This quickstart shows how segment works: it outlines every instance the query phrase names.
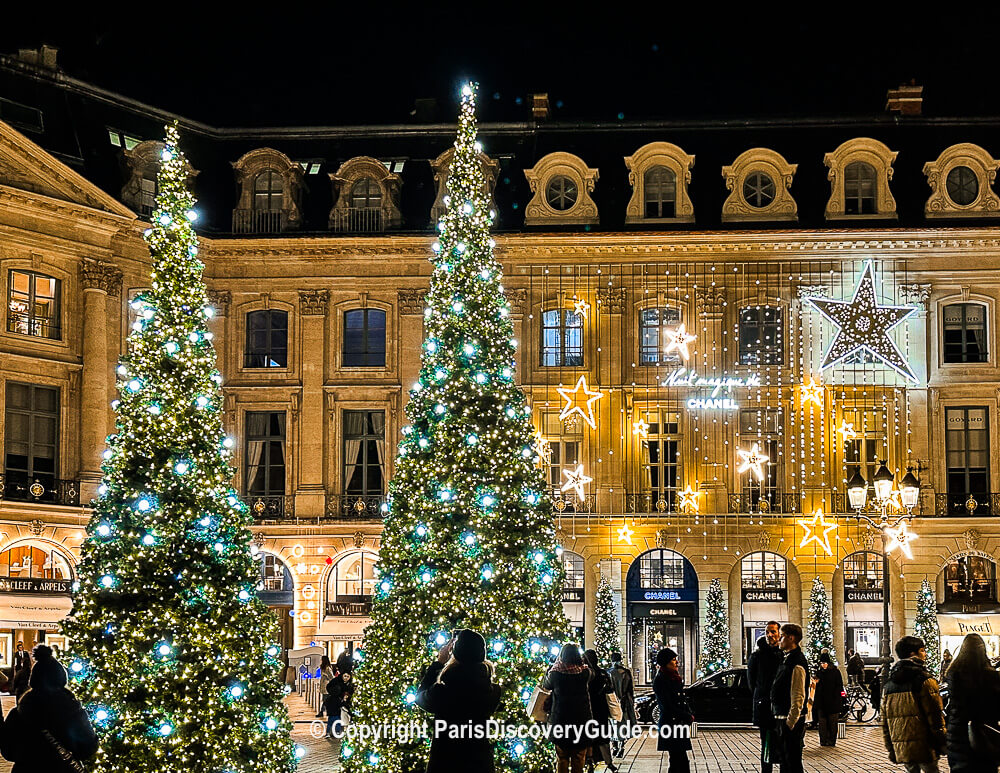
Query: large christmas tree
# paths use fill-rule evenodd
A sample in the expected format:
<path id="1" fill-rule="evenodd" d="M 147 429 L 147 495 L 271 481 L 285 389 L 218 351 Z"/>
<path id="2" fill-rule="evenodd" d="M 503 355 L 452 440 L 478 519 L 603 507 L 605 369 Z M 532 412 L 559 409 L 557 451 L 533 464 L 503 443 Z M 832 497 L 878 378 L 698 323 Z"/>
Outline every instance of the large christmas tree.
<path id="1" fill-rule="evenodd" d="M 807 643 L 805 648 L 805 652 L 811 668 L 815 672 L 819 667 L 819 658 L 824 650 L 828 652 L 834 665 L 838 664 L 834 645 L 831 610 L 827 591 L 821 579 L 817 577 L 814 581 L 810 594 L 810 601 L 806 634 Z"/>
<path id="2" fill-rule="evenodd" d="M 704 677 L 730 667 L 731 663 L 731 650 L 729 638 L 729 625 L 725 599 L 720 580 L 716 578 L 711 581 L 706 600 L 706 618 L 702 636 L 702 649 L 699 667 L 699 676 Z"/>
<path id="3" fill-rule="evenodd" d="M 931 674 L 937 674 L 940 668 L 941 657 L 940 638 L 940 631 L 937 616 L 937 604 L 933 587 L 928 580 L 924 579 L 917 594 L 917 608 L 914 629 L 914 634 L 923 640 L 926 646 L 927 656 L 926 665 Z"/>
<path id="4" fill-rule="evenodd" d="M 475 629 L 484 635 L 504 694 L 496 719 L 514 724 L 528 722 L 525 706 L 568 626 L 561 605 L 562 566 L 558 558 L 550 500 L 536 460 L 530 410 L 514 378 L 516 341 L 489 230 L 493 221 L 476 133 L 474 85 L 464 86 L 458 133 L 438 239 L 433 245 L 433 271 L 426 303 L 422 367 L 407 409 L 410 424 L 403 429 L 385 520 L 371 624 L 366 630 L 364 655 L 357 673 L 354 722 L 380 727 L 426 720 L 426 715 L 412 703 L 422 670 L 457 627 Z M 342 745 L 345 767 L 351 771 L 423 771 L 429 742 L 385 738 Z M 546 771 L 552 769 L 552 747 L 527 739 L 495 743 L 498 770 Z"/>
<path id="5" fill-rule="evenodd" d="M 132 303 L 137 319 L 129 339 L 129 354 L 119 364 L 116 434 L 110 438 L 103 469 L 104 477 L 83 548 L 73 612 L 63 627 L 71 642 L 70 673 L 100 735 L 101 747 L 92 770 L 102 773 L 161 773 L 280 773 L 296 767 L 289 723 L 283 704 L 275 619 L 255 594 L 259 570 L 251 552 L 248 511 L 231 487 L 233 472 L 226 459 L 233 442 L 224 436 L 220 413 L 222 382 L 206 322 L 214 314 L 207 300 L 193 223 L 195 202 L 185 186 L 186 170 L 175 127 L 168 127 L 159 176 L 157 203 L 146 238 L 152 257 L 151 291 Z"/>
<path id="6" fill-rule="evenodd" d="M 602 576 L 597 589 L 595 601 L 595 649 L 602 664 L 609 665 L 611 653 L 621 650 L 619 626 L 619 619 L 612 586 L 607 577 Z"/>

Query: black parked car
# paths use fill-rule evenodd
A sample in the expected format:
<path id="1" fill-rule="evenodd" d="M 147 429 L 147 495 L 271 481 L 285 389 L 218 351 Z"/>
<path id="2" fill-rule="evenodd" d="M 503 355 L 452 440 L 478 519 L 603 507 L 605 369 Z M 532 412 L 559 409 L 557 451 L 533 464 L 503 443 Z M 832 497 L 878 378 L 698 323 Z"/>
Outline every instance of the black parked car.
<path id="1" fill-rule="evenodd" d="M 697 722 L 705 724 L 733 723 L 750 724 L 752 720 L 752 693 L 748 685 L 747 672 L 745 665 L 724 670 L 698 681 L 684 689 L 686 699 Z M 654 694 L 650 692 L 636 697 L 636 710 L 638 720 L 643 723 L 655 723 L 658 719 L 658 708 Z"/>

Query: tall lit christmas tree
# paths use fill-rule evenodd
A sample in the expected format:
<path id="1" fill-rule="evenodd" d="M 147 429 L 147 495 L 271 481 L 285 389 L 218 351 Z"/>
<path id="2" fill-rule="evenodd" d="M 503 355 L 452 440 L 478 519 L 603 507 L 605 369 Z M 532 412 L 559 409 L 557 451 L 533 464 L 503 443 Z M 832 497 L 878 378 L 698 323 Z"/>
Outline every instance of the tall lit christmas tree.
<path id="1" fill-rule="evenodd" d="M 597 589 L 595 601 L 595 649 L 602 664 L 610 665 L 610 657 L 612 653 L 621 650 L 619 630 L 619 620 L 612 587 L 608 578 L 602 576 Z"/>
<path id="2" fill-rule="evenodd" d="M 288 718 L 283 705 L 276 621 L 255 593 L 260 570 L 251 554 L 250 515 L 231 486 L 233 472 L 227 461 L 233 441 L 223 436 L 220 379 L 207 321 L 214 314 L 207 300 L 193 224 L 195 216 L 176 128 L 168 126 L 158 182 L 157 202 L 146 237 L 152 257 L 151 290 L 132 304 L 137 318 L 129 338 L 129 354 L 119 364 L 116 432 L 105 451 L 104 477 L 83 548 L 72 615 L 63 627 L 71 642 L 70 675 L 99 733 L 101 746 L 92 770 L 99 773 L 153 771 L 160 773 L 281 773 L 296 768 Z"/>
<path id="3" fill-rule="evenodd" d="M 729 625 L 725 599 L 720 580 L 716 578 L 711 581 L 706 597 L 706 618 L 702 636 L 702 648 L 699 666 L 699 676 L 704 677 L 730 667 L 731 663 L 731 650 L 729 638 Z"/>
<path id="4" fill-rule="evenodd" d="M 495 215 L 490 209 L 475 120 L 475 86 L 463 87 L 459 127 L 438 238 L 433 245 L 431 286 L 426 301 L 422 366 L 407 409 L 410 424 L 403 429 L 385 520 L 371 624 L 366 630 L 364 656 L 357 673 L 358 689 L 354 699 L 355 722 L 376 726 L 427 720 L 413 701 L 422 670 L 456 628 L 471 628 L 484 634 L 504 697 L 495 719 L 514 724 L 527 723 L 526 704 L 568 627 L 561 605 L 562 567 L 557 552 L 550 500 L 537 460 L 529 406 L 514 379 L 516 340 L 489 231 Z M 423 772 L 429 742 L 386 739 L 344 744 L 341 752 L 347 771 Z M 550 745 L 529 739 L 495 743 L 498 771 L 549 771 L 555 758 Z"/>
<path id="5" fill-rule="evenodd" d="M 928 580 L 924 579 L 917 594 L 917 608 L 914 626 L 914 634 L 923 640 L 926 646 L 927 656 L 926 665 L 931 674 L 938 674 L 941 662 L 940 631 L 937 616 L 937 604 L 933 587 Z"/>
<path id="6" fill-rule="evenodd" d="M 805 633 L 806 641 L 805 653 L 811 668 L 815 672 L 819 667 L 819 658 L 823 650 L 827 650 L 834 665 L 838 664 L 833 638 L 833 634 L 831 610 L 827 591 L 821 579 L 817 577 L 814 581 L 810 594 L 807 629 Z"/>

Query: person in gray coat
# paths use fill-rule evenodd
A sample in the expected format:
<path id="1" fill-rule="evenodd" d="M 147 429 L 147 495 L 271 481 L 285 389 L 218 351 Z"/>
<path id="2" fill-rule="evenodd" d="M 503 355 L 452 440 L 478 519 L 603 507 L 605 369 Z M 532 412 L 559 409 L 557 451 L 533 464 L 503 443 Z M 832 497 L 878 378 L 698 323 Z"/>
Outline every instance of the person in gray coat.
<path id="1" fill-rule="evenodd" d="M 609 671 L 613 687 L 621 705 L 622 711 L 622 726 L 627 727 L 638 724 L 635 708 L 635 701 L 634 682 L 632 672 L 623 662 L 623 655 L 619 652 L 612 652 L 611 657 L 612 665 Z M 615 756 L 622 756 L 625 744 L 620 736 L 613 741 L 612 748 Z"/>

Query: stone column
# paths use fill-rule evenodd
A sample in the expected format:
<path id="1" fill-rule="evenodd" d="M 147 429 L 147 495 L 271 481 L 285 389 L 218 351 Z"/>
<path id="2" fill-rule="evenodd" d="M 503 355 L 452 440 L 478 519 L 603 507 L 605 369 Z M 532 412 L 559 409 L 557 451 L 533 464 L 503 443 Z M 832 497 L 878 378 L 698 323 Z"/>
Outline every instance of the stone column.
<path id="1" fill-rule="evenodd" d="M 96 496 L 96 489 L 100 485 L 102 456 L 108 435 L 110 390 L 109 385 L 108 332 L 108 298 L 120 299 L 123 272 L 113 264 L 85 258 L 80 268 L 80 277 L 84 295 L 84 326 L 82 339 L 83 361 L 80 407 L 81 446 L 80 455 L 81 502 L 88 502 Z"/>
<path id="2" fill-rule="evenodd" d="M 722 348 L 728 347 L 731 352 L 736 345 L 724 333 L 724 316 L 727 299 L 725 290 L 720 287 L 709 287 L 696 292 L 697 321 L 687 327 L 687 331 L 698 336 L 692 347 L 692 355 L 686 367 L 707 378 L 721 377 L 726 369 L 726 358 Z M 701 437 L 696 437 L 692 446 L 700 449 L 692 460 L 696 470 L 700 470 L 699 490 L 704 494 L 702 501 L 702 513 L 728 513 L 728 481 L 723 473 L 726 462 L 733 463 L 729 457 L 732 447 L 718 442 L 706 441 Z M 713 420 L 712 411 L 701 411 L 697 423 L 700 433 L 713 426 Z M 731 398 L 739 402 L 745 395 L 721 391 L 718 396 L 724 398 Z M 738 426 L 738 412 L 733 411 L 729 417 Z M 717 476 L 711 471 L 718 471 L 718 480 L 710 479 Z"/>
<path id="3" fill-rule="evenodd" d="M 325 491 L 323 471 L 325 427 L 324 416 L 324 388 L 326 355 L 325 338 L 325 326 L 329 297 L 329 290 L 299 290 L 300 323 L 299 330 L 302 393 L 298 425 L 298 484 L 295 491 L 295 511 L 298 518 L 319 518 L 325 511 Z"/>
<path id="4" fill-rule="evenodd" d="M 425 306 L 425 297 L 428 290 L 422 289 L 403 289 L 398 291 L 397 300 L 399 333 L 398 338 L 400 383 L 402 384 L 403 408 L 408 400 L 408 393 L 419 376 L 421 364 L 421 349 L 423 334 L 423 313 Z M 387 447 L 395 447 L 394 439 L 387 437 Z"/>

